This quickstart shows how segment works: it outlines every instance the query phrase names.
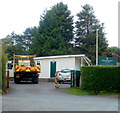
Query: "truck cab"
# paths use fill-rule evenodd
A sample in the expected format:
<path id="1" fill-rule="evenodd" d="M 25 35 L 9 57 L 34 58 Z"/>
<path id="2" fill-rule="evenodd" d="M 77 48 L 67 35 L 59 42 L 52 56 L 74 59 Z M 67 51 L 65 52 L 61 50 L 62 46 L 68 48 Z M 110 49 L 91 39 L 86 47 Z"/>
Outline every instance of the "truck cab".
<path id="1" fill-rule="evenodd" d="M 20 83 L 22 81 L 32 81 L 30 82 L 35 83 L 37 84 L 38 82 L 38 78 L 39 74 L 37 73 L 40 73 L 40 65 L 36 65 L 36 62 L 34 58 L 37 56 L 33 55 L 14 55 L 13 60 L 14 77 L 14 82 L 16 83 Z"/>

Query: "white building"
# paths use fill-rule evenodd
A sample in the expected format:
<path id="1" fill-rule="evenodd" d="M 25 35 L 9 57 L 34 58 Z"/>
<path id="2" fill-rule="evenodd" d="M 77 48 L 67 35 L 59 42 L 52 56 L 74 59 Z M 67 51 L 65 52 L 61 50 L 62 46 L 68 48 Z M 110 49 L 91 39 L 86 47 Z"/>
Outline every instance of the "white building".
<path id="1" fill-rule="evenodd" d="M 65 55 L 53 56 L 41 57 L 37 57 L 35 58 L 37 63 L 39 64 L 40 62 L 41 68 L 40 78 L 48 78 L 55 77 L 55 73 L 56 71 L 60 71 L 62 69 L 79 69 L 80 71 L 80 66 L 86 65 L 85 64 L 86 62 L 89 66 L 90 65 L 90 61 L 84 54 L 80 54 L 78 55 Z"/>

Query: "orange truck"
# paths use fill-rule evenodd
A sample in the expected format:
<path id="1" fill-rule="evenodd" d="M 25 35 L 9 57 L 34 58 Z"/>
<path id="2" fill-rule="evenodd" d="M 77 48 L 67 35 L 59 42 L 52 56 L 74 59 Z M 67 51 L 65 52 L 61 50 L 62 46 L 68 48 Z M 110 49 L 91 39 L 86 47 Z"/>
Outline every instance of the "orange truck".
<path id="1" fill-rule="evenodd" d="M 39 75 L 40 71 L 40 65 L 41 64 L 37 65 L 35 59 L 33 59 L 37 56 L 33 55 L 14 55 L 13 60 L 14 75 L 14 82 L 17 84 L 21 82 L 22 81 L 30 81 L 34 84 L 37 84 L 38 82 Z"/>

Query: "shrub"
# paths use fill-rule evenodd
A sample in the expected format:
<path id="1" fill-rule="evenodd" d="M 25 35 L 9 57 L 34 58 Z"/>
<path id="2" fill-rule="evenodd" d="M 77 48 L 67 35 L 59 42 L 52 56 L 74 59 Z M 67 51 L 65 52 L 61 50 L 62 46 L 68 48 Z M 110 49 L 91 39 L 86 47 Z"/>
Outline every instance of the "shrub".
<path id="1" fill-rule="evenodd" d="M 0 43 L 0 89 L 2 89 L 2 47 Z M 1 43 L 1 42 L 0 42 Z"/>
<path id="2" fill-rule="evenodd" d="M 6 54 L 2 54 L 2 91 L 3 89 L 3 92 L 6 87 L 6 63 L 7 59 L 5 55 Z"/>
<path id="3" fill-rule="evenodd" d="M 120 88 L 120 66 L 85 66 L 81 67 L 81 88 L 85 90 L 89 90 L 93 91 L 97 94 L 101 91 L 116 91 L 118 92 Z"/>
<path id="4" fill-rule="evenodd" d="M 0 63 L 1 61 L 0 66 L 0 88 L 3 92 L 5 90 L 6 86 L 6 64 L 7 58 L 5 54 L 4 55 L 4 50 L 3 52 L 1 41 L 0 44 Z"/>

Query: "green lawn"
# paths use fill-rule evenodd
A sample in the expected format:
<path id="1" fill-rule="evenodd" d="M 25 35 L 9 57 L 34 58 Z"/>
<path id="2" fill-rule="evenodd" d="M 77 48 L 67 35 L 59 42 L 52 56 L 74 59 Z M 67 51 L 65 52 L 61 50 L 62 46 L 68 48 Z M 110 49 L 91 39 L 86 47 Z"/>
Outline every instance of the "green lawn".
<path id="1" fill-rule="evenodd" d="M 81 95 L 95 95 L 95 93 L 91 91 L 88 91 L 82 90 L 78 88 L 69 88 L 71 89 L 67 89 L 66 92 L 72 94 L 80 96 Z M 102 91 L 97 95 L 106 96 L 120 96 L 120 93 L 114 92 L 110 92 Z"/>

